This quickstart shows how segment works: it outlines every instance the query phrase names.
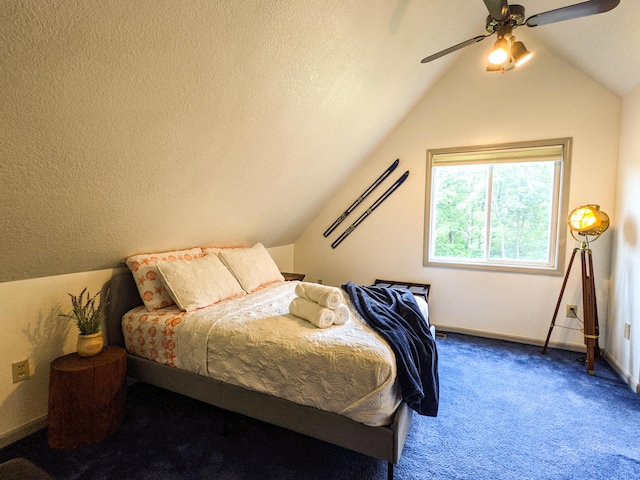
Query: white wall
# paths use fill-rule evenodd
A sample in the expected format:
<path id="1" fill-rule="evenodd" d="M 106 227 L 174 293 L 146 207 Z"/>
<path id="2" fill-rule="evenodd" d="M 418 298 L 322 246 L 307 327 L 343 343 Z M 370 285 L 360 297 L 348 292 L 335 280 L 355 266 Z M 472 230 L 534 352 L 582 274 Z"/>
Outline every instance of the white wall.
<path id="1" fill-rule="evenodd" d="M 621 100 L 538 43 L 535 59 L 523 69 L 502 74 L 484 72 L 483 56 L 477 49 L 469 48 L 413 110 L 371 155 L 295 243 L 295 268 L 313 280 L 321 277 L 327 284 L 337 285 L 350 280 L 365 284 L 377 278 L 428 282 L 432 283 L 431 308 L 433 323 L 439 327 L 544 343 L 562 283 L 562 276 L 552 276 L 480 272 L 471 270 L 424 267 L 422 261 L 426 163 L 427 149 L 565 137 L 574 137 L 569 206 L 598 202 L 604 211 L 613 214 Z M 392 182 L 385 182 L 328 239 L 322 233 L 380 174 L 398 156 L 401 162 L 392 179 L 409 169 L 409 179 L 334 251 L 330 243 L 367 208 Z M 592 245 L 601 326 L 606 322 L 611 232 Z M 564 302 L 581 305 L 580 264 L 576 263 L 564 296 Z M 582 333 L 555 327 L 552 342 L 580 348 L 583 344 Z M 575 243 L 570 238 L 566 250 L 567 262 Z"/>
<path id="2" fill-rule="evenodd" d="M 0 328 L 2 332 L 2 354 L 0 364 L 0 448 L 31 432 L 43 427 L 46 423 L 48 395 L 49 363 L 59 356 L 76 351 L 77 329 L 72 322 L 59 317 L 60 312 L 68 313 L 71 308 L 68 293 L 79 294 L 86 286 L 91 294 L 98 292 L 118 270 L 109 269 L 10 282 L 0 283 Z M 293 271 L 293 244 L 267 249 L 281 271 Z M 13 385 L 11 364 L 26 359 L 30 362 L 31 377 Z"/>
<path id="3" fill-rule="evenodd" d="M 612 268 L 612 278 L 607 326 L 607 350 L 616 368 L 640 394 L 640 243 L 639 239 L 640 215 L 640 139 L 638 132 L 640 121 L 640 85 L 623 98 L 617 189 L 616 211 L 615 216 L 617 220 L 615 229 Z M 629 340 L 624 337 L 624 323 L 631 324 L 631 334 Z"/>
<path id="4" fill-rule="evenodd" d="M 49 365 L 51 361 L 59 356 L 75 351 L 76 328 L 71 321 L 58 317 L 61 312 L 69 313 L 70 301 L 67 293 L 79 294 L 86 286 L 91 294 L 97 293 L 112 276 L 113 270 L 98 271 L 0 283 L 0 326 L 2 333 L 3 354 L 0 364 L 0 446 L 10 443 L 23 435 L 25 427 L 37 429 L 43 426 L 42 422 L 47 412 Z M 11 363 L 29 359 L 31 377 L 13 385 Z"/>

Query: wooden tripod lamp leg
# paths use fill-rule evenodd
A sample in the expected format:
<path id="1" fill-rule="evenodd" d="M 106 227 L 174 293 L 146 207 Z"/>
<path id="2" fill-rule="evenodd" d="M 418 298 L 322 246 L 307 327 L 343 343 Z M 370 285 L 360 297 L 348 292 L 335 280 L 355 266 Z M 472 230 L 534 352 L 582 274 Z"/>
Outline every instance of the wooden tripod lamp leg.
<path id="1" fill-rule="evenodd" d="M 567 283 L 575 256 L 578 249 L 574 247 L 567 269 L 561 289 L 555 309 L 550 326 L 546 339 L 542 352 L 544 354 L 546 354 L 551 335 L 552 333 L 559 310 L 563 296 Z"/>
<path id="2" fill-rule="evenodd" d="M 596 347 L 598 339 L 597 325 L 597 307 L 595 293 L 595 285 L 593 275 L 592 253 L 590 249 L 581 249 L 582 273 L 583 302 L 584 324 L 584 335 L 586 347 L 587 368 L 589 374 L 594 375 L 594 367 Z"/>

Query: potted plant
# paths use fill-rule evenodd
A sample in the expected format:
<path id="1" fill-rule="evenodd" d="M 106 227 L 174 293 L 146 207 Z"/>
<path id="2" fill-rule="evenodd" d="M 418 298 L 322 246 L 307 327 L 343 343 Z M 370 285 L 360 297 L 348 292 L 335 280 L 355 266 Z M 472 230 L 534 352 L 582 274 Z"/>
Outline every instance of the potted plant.
<path id="1" fill-rule="evenodd" d="M 77 296 L 70 294 L 73 309 L 70 314 L 60 314 L 63 316 L 74 320 L 78 328 L 79 332 L 77 345 L 78 355 L 85 357 L 96 355 L 102 351 L 104 343 L 101 328 L 102 322 L 105 316 L 104 310 L 105 304 L 101 302 L 102 297 L 96 302 L 99 293 L 91 297 L 86 288 Z"/>

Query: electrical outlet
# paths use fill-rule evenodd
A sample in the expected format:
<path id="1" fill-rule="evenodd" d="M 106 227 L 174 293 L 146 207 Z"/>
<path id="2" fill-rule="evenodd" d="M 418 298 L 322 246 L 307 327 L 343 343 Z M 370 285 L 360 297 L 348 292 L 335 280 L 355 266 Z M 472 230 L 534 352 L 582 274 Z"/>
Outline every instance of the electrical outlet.
<path id="1" fill-rule="evenodd" d="M 14 363 L 12 365 L 13 383 L 17 383 L 21 381 L 25 380 L 30 377 L 29 367 L 29 363 L 28 359 L 23 361 Z"/>
<path id="2" fill-rule="evenodd" d="M 323 284 L 323 279 L 319 278 L 317 280 L 318 285 L 319 284 Z"/>
<path id="3" fill-rule="evenodd" d="M 577 305 L 566 304 L 566 317 L 569 318 L 577 318 Z"/>
<path id="4" fill-rule="evenodd" d="M 630 327 L 631 327 L 630 323 L 626 322 L 624 325 L 624 336 L 626 339 L 630 339 Z"/>

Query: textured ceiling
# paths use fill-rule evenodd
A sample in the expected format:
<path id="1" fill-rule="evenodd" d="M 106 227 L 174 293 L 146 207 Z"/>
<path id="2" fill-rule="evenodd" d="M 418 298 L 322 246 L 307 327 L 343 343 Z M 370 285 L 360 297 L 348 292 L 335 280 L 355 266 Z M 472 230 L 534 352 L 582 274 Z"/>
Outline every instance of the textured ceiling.
<path id="1" fill-rule="evenodd" d="M 483 32 L 486 10 L 481 0 L 350 0 L 217 0 L 112 0 L 105 2 L 70 0 L 9 0 L 0 10 L 0 130 L 1 211 L 0 282 L 111 267 L 127 255 L 143 251 L 202 245 L 262 242 L 268 246 L 292 243 L 344 181 L 458 57 L 456 53 L 425 66 L 419 62 L 422 57 Z M 623 0 L 619 8 L 601 16 L 530 29 L 521 28 L 529 50 L 540 40 L 621 96 L 640 81 L 639 3 L 634 0 Z M 527 15 L 572 3 L 555 0 L 539 0 Z M 490 46 L 491 39 L 473 47 L 481 57 Z"/>

